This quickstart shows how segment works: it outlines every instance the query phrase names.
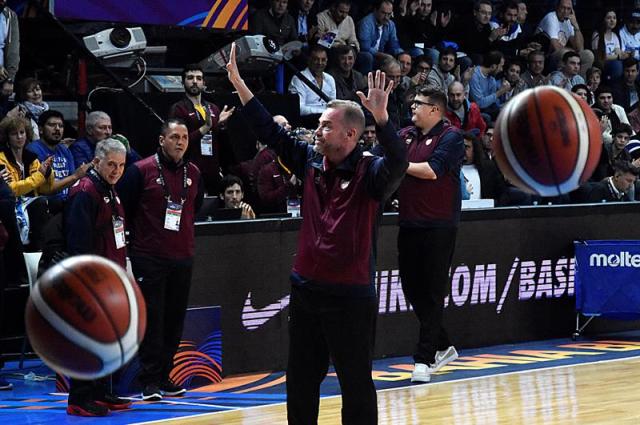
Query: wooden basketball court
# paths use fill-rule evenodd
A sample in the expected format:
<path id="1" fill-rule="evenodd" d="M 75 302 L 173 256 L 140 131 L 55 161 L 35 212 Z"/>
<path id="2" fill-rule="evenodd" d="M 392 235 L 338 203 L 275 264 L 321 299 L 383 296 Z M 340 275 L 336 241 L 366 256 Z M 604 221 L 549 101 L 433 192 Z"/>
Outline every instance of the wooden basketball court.
<path id="1" fill-rule="evenodd" d="M 637 406 L 640 399 L 640 357 L 549 368 L 468 379 L 378 391 L 379 424 L 394 425 L 435 424 L 606 424 L 640 424 L 640 411 Z M 273 425 L 286 423 L 286 405 L 280 404 L 172 420 L 148 422 L 155 423 L 249 425 Z M 322 399 L 319 423 L 325 425 L 340 425 L 340 396 Z"/>

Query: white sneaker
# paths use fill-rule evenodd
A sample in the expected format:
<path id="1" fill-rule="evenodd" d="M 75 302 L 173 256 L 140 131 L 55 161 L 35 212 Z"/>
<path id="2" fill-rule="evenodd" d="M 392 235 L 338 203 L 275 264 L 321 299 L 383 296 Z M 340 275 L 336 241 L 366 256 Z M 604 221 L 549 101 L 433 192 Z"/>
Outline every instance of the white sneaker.
<path id="1" fill-rule="evenodd" d="M 450 346 L 445 350 L 441 351 L 437 351 L 435 355 L 435 360 L 434 364 L 430 365 L 430 372 L 434 373 L 438 371 L 443 367 L 449 363 L 457 359 L 458 358 L 458 354 L 454 346 Z"/>
<path id="2" fill-rule="evenodd" d="M 419 363 L 415 363 L 411 378 L 411 382 L 427 383 L 430 382 L 431 377 L 430 376 L 430 370 L 427 364 Z"/>

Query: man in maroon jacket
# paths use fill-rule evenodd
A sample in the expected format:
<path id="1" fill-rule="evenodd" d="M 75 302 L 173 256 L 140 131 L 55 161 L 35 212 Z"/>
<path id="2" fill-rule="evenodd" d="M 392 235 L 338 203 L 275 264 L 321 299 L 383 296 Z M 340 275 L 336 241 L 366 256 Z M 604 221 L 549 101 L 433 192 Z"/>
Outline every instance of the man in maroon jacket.
<path id="1" fill-rule="evenodd" d="M 219 182 L 221 178 L 218 135 L 218 130 L 224 128 L 226 120 L 233 114 L 234 108 L 228 109 L 226 104 L 222 111 L 214 104 L 203 99 L 202 95 L 206 88 L 204 80 L 203 68 L 197 64 L 191 64 L 184 68 L 182 74 L 183 85 L 185 90 L 185 98 L 172 105 L 169 112 L 169 118 L 179 118 L 186 124 L 189 135 L 189 146 L 186 158 L 200 169 L 207 193 L 212 195 L 217 193 Z"/>
<path id="2" fill-rule="evenodd" d="M 144 339 L 139 350 L 141 369 L 139 380 L 144 387 L 142 396 L 144 400 L 161 400 L 163 396 L 182 396 L 186 391 L 178 383 L 171 381 L 169 375 L 173 366 L 173 358 L 178 348 L 186 314 L 193 265 L 195 233 L 194 229 L 195 213 L 202 204 L 203 194 L 200 172 L 196 166 L 184 159 L 189 143 L 187 127 L 181 120 L 173 118 L 166 121 L 162 128 L 157 153 L 140 161 L 129 167 L 118 187 L 127 216 L 131 235 L 130 253 L 133 273 L 146 301 L 147 309 L 147 327 Z"/>
<path id="3" fill-rule="evenodd" d="M 352 101 L 338 100 L 330 102 L 320 118 L 313 146 L 299 140 L 276 123 L 244 83 L 235 64 L 235 45 L 233 45 L 227 67 L 229 79 L 237 91 L 243 106 L 243 113 L 261 141 L 274 148 L 283 161 L 303 182 L 302 226 L 299 234 L 296 258 L 291 275 L 292 288 L 289 318 L 290 345 L 287 372 L 287 409 L 289 424 L 317 424 L 320 385 L 327 373 L 331 357 L 341 385 L 343 406 L 342 421 L 346 424 L 377 424 L 376 392 L 371 373 L 377 307 L 374 277 L 376 232 L 381 202 L 397 187 L 407 166 L 405 145 L 389 121 L 387 102 L 393 83 L 384 88 L 386 77 L 380 71 L 368 77 L 369 89 L 367 98 L 359 91 L 361 102 L 372 114 L 376 122 L 380 143 L 385 149 L 384 156 L 365 156 L 358 142 L 365 125 L 364 115 L 359 105 Z"/>
<path id="4" fill-rule="evenodd" d="M 96 145 L 95 158 L 85 177 L 70 189 L 67 203 L 64 214 L 64 227 L 66 251 L 71 255 L 90 254 L 99 255 L 115 262 L 122 267 L 126 268 L 126 255 L 124 211 L 114 187 L 123 174 L 126 158 L 126 149 L 122 143 L 108 137 Z M 87 381 L 71 379 L 67 410 L 67 414 L 81 416 L 105 416 L 112 410 L 128 409 L 132 402 L 112 395 L 105 380 Z"/>

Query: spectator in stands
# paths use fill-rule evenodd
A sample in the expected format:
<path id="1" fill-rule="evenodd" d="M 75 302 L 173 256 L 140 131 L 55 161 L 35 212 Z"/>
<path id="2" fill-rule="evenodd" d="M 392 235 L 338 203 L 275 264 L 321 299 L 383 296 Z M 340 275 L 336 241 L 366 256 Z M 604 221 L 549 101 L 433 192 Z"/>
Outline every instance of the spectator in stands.
<path id="1" fill-rule="evenodd" d="M 0 58 L 0 80 L 2 84 L 1 92 L 3 96 L 8 96 L 13 93 L 14 83 L 18 69 L 20 60 L 20 37 L 18 17 L 14 11 L 6 5 L 6 0 L 0 0 L 0 12 L 2 16 L 3 26 L 3 31 L 0 31 L 0 44 L 2 51 Z"/>
<path id="2" fill-rule="evenodd" d="M 592 106 L 594 101 L 593 98 L 593 93 L 591 92 L 586 84 L 577 84 L 572 87 L 571 91 L 580 97 L 583 98 L 588 105 Z"/>
<path id="3" fill-rule="evenodd" d="M 548 83 L 548 78 L 544 75 L 545 59 L 545 54 L 541 51 L 538 50 L 530 52 L 527 56 L 527 70 L 522 75 L 522 79 L 525 83 L 527 88 L 534 88 Z"/>
<path id="4" fill-rule="evenodd" d="M 400 52 L 396 57 L 401 66 L 401 74 L 403 78 L 403 82 L 404 81 L 404 77 L 408 77 L 412 69 L 412 56 L 407 52 Z"/>
<path id="5" fill-rule="evenodd" d="M 563 56 L 562 60 L 563 66 L 561 70 L 553 71 L 549 76 L 549 80 L 550 84 L 564 89 L 571 92 L 572 87 L 577 84 L 585 84 L 585 80 L 579 75 L 580 69 L 580 55 L 572 51 L 567 51 Z"/>
<path id="6" fill-rule="evenodd" d="M 356 94 L 357 91 L 362 91 L 366 90 L 367 84 L 366 78 L 358 71 L 354 69 L 356 57 L 356 52 L 353 46 L 347 45 L 342 45 L 331 49 L 335 59 L 333 67 L 327 72 L 334 78 L 336 87 L 336 98 L 340 99 L 357 101 L 359 100 Z"/>
<path id="7" fill-rule="evenodd" d="M 505 67 L 504 78 L 509 82 L 510 86 L 510 90 L 503 94 L 500 100 L 503 105 L 518 94 L 522 92 L 527 89 L 526 84 L 521 77 L 521 73 L 522 65 L 519 60 L 514 60 Z"/>
<path id="8" fill-rule="evenodd" d="M 377 140 L 376 134 L 375 121 L 369 116 L 365 115 L 365 125 L 360 141 L 364 150 L 380 156 L 378 152 L 380 146 Z"/>
<path id="9" fill-rule="evenodd" d="M 329 8 L 319 13 L 317 17 L 318 23 L 318 29 L 319 37 L 331 31 L 337 34 L 333 42 L 332 47 L 336 46 L 347 45 L 354 47 L 357 53 L 360 49 L 360 44 L 357 37 L 355 23 L 349 13 L 351 9 L 351 0 L 336 0 Z"/>
<path id="10" fill-rule="evenodd" d="M 487 159 L 483 151 L 482 142 L 477 138 L 473 132 L 465 132 L 463 136 L 464 140 L 465 154 L 462 170 L 464 176 L 471 184 L 470 199 L 493 199 L 497 205 L 506 187 L 504 179 L 493 161 Z"/>
<path id="11" fill-rule="evenodd" d="M 16 93 L 16 100 L 24 113 L 26 118 L 30 120 L 34 137 L 34 139 L 38 139 L 40 137 L 39 133 L 38 122 L 39 116 L 45 111 L 49 110 L 49 105 L 43 101 L 43 95 L 39 81 L 34 78 L 29 77 L 18 82 Z"/>
<path id="12" fill-rule="evenodd" d="M 400 84 L 402 80 L 401 69 L 400 63 L 392 57 L 390 57 L 382 63 L 380 69 L 384 73 L 388 83 L 393 81 L 393 87 L 388 99 L 387 107 L 387 111 L 389 115 L 389 120 L 393 123 L 396 128 L 403 128 L 410 120 L 411 115 L 410 108 L 410 102 L 407 104 L 405 96 L 407 93 Z"/>
<path id="13" fill-rule="evenodd" d="M 256 216 L 251 206 L 245 202 L 243 202 L 244 192 L 242 180 L 236 176 L 232 175 L 225 175 L 220 182 L 220 197 L 224 204 L 224 208 L 234 209 L 238 208 L 242 210 L 241 219 L 254 219 Z"/>
<path id="14" fill-rule="evenodd" d="M 317 41 L 318 37 L 318 27 L 316 13 L 313 6 L 314 6 L 315 0 L 296 0 L 291 7 L 291 14 L 295 21 L 297 26 L 296 25 L 298 39 L 306 46 Z"/>
<path id="15" fill-rule="evenodd" d="M 225 127 L 227 121 L 235 109 L 230 109 L 225 105 L 222 111 L 214 104 L 205 100 L 203 94 L 206 88 L 203 69 L 199 64 L 189 64 L 182 70 L 182 80 L 186 96 L 171 106 L 168 117 L 173 118 L 179 118 L 186 124 L 189 132 L 189 140 L 187 157 L 201 172 L 206 192 L 210 194 L 217 193 L 219 182 L 221 178 L 220 161 L 220 148 L 217 131 Z"/>
<path id="16" fill-rule="evenodd" d="M 480 109 L 475 102 L 471 102 L 466 98 L 463 84 L 457 81 L 453 81 L 449 86 L 448 91 L 448 100 L 446 117 L 451 123 L 451 125 L 466 131 L 477 129 L 480 136 L 484 135 L 486 128 L 486 124 L 481 115 Z"/>
<path id="17" fill-rule="evenodd" d="M 549 66 L 551 71 L 557 70 L 562 59 L 567 50 L 573 50 L 579 54 L 581 65 L 580 75 L 585 75 L 586 71 L 593 65 L 594 59 L 593 53 L 589 50 L 585 49 L 583 36 L 579 25 L 576 18 L 571 0 L 559 0 L 556 7 L 555 11 L 549 12 L 541 21 L 536 31 L 538 33 L 544 33 L 550 40 L 550 55 Z"/>
<path id="18" fill-rule="evenodd" d="M 440 41 L 442 37 L 436 24 L 436 20 L 437 16 L 443 16 L 433 11 L 433 0 L 419 0 L 417 9 L 415 14 L 411 15 L 407 15 L 398 20 L 398 36 L 402 47 L 414 57 L 424 54 L 428 54 L 432 59 L 432 63 L 437 62 L 438 52 L 433 48 Z M 445 18 L 447 27 L 451 15 Z"/>
<path id="19" fill-rule="evenodd" d="M 108 138 L 98 143 L 95 151 L 96 157 L 93 161 L 93 167 L 79 183 L 72 188 L 69 194 L 69 200 L 64 213 L 64 230 L 65 248 L 69 255 L 91 254 L 104 257 L 126 269 L 125 215 L 124 211 L 114 187 L 122 175 L 125 167 L 126 157 L 126 149 L 121 142 Z M 68 400 L 67 413 L 71 415 L 92 417 L 109 415 L 110 410 L 121 410 L 129 408 L 133 404 L 130 400 L 117 397 L 108 389 L 108 377 L 98 380 L 85 380 L 71 379 Z"/>
<path id="20" fill-rule="evenodd" d="M 42 230 L 48 219 L 47 199 L 38 195 L 49 195 L 54 193 L 54 175 L 51 169 L 53 157 L 51 156 L 41 163 L 35 154 L 24 148 L 32 139 L 31 124 L 23 117 L 5 117 L 0 123 L 0 139 L 5 143 L 0 152 L 0 167 L 4 169 L 4 177 L 16 198 L 16 218 L 22 243 L 27 251 L 39 251 L 41 247 Z"/>
<path id="21" fill-rule="evenodd" d="M 357 33 L 361 46 L 361 50 L 356 67 L 365 75 L 374 68 L 374 60 L 380 62 L 384 61 L 386 55 L 396 55 L 403 51 L 401 47 L 397 36 L 395 24 L 392 19 L 393 11 L 393 2 L 390 0 L 378 0 L 374 10 L 363 18 L 358 22 Z"/>
<path id="22" fill-rule="evenodd" d="M 458 26 L 455 38 L 454 38 L 460 47 L 460 50 L 464 52 L 472 59 L 473 63 L 477 63 L 481 62 L 482 55 L 493 49 L 496 41 L 508 33 L 509 28 L 500 26 L 494 29 L 491 28 L 490 22 L 493 10 L 493 6 L 491 0 L 478 0 L 473 7 L 473 15 L 471 20 L 462 20 Z"/>
<path id="23" fill-rule="evenodd" d="M 485 154 L 488 159 L 493 160 L 494 156 L 493 149 L 493 135 L 494 133 L 493 122 L 489 122 L 482 138 L 482 144 L 483 150 Z"/>
<path id="24" fill-rule="evenodd" d="M 76 168 L 73 157 L 71 152 L 64 143 L 61 142 L 63 138 L 64 118 L 61 112 L 54 110 L 47 110 L 40 115 L 39 120 L 40 133 L 41 138 L 26 145 L 26 149 L 35 154 L 41 163 L 45 161 L 50 157 L 53 157 L 51 165 L 55 180 L 53 190 L 56 194 L 49 197 L 48 201 L 50 213 L 54 214 L 62 210 L 62 203 L 67 197 L 69 191 L 69 187 L 84 176 L 90 164 L 84 164 Z"/>
<path id="25" fill-rule="evenodd" d="M 502 53 L 498 51 L 491 51 L 485 55 L 481 66 L 476 67 L 470 83 L 470 90 L 469 99 L 477 103 L 483 113 L 488 115 L 492 121 L 496 119 L 502 105 L 500 98 L 511 89 L 511 84 L 505 78 L 500 85 L 494 77 L 503 70 L 504 62 L 504 57 Z"/>
<path id="26" fill-rule="evenodd" d="M 628 161 L 617 161 L 614 166 L 614 173 L 607 178 L 599 182 L 591 183 L 586 200 L 591 203 L 608 202 L 626 202 L 635 200 L 630 196 L 630 192 L 636 181 L 639 173 L 638 168 L 634 166 Z"/>
<path id="27" fill-rule="evenodd" d="M 73 156 L 76 169 L 82 165 L 91 163 L 95 155 L 95 148 L 98 142 L 113 136 L 112 124 L 110 116 L 104 112 L 100 111 L 93 111 L 87 115 L 85 124 L 86 136 L 76 140 L 69 148 Z M 127 166 L 141 158 L 133 149 L 129 149 L 127 153 Z"/>
<path id="28" fill-rule="evenodd" d="M 587 70 L 586 77 L 586 83 L 590 90 L 593 94 L 597 90 L 601 82 L 602 71 L 597 67 L 595 66 Z"/>
<path id="29" fill-rule="evenodd" d="M 617 128 L 622 124 L 629 124 L 624 108 L 613 103 L 613 98 L 612 91 L 609 87 L 601 85 L 594 94 L 595 99 L 594 108 L 599 109 L 602 114 L 601 122 L 603 142 L 609 144 L 612 140 L 612 129 Z"/>
<path id="30" fill-rule="evenodd" d="M 638 80 L 638 62 L 635 58 L 629 57 L 623 61 L 623 73 L 622 77 L 612 82 L 611 87 L 613 94 L 614 103 L 623 107 L 627 113 L 631 112 L 633 110 L 640 99 L 640 83 Z"/>
<path id="31" fill-rule="evenodd" d="M 634 133 L 630 125 L 622 123 L 612 130 L 612 143 L 605 143 L 603 147 L 606 151 L 608 162 L 607 175 L 609 176 L 614 173 L 614 164 L 619 161 L 624 161 L 631 162 L 632 160 L 630 153 L 625 148 L 629 142 L 630 138 Z"/>
<path id="32" fill-rule="evenodd" d="M 622 61 L 633 55 L 628 52 L 623 51 L 620 38 L 616 30 L 617 22 L 617 15 L 615 9 L 610 7 L 604 9 L 604 16 L 599 29 L 593 32 L 591 46 L 598 64 L 603 67 L 605 81 L 609 82 L 617 79 L 622 76 Z"/>
<path id="33" fill-rule="evenodd" d="M 438 61 L 438 65 L 429 72 L 426 85 L 431 89 L 440 91 L 444 93 L 452 82 L 455 80 L 455 76 L 453 75 L 453 71 L 456 65 L 456 52 L 452 47 L 443 48 Z"/>
<path id="34" fill-rule="evenodd" d="M 640 9 L 636 7 L 637 8 L 632 9 L 629 14 L 622 29 L 620 30 L 619 35 L 621 43 L 621 50 L 633 56 L 636 60 L 640 60 Z"/>
<path id="35" fill-rule="evenodd" d="M 528 11 L 527 5 L 525 0 L 515 0 L 518 7 L 518 15 L 517 22 L 519 23 L 523 33 L 524 37 L 529 38 L 533 35 L 535 28 L 527 21 Z"/>
<path id="36" fill-rule="evenodd" d="M 525 35 L 518 20 L 518 16 L 519 10 L 517 2 L 511 0 L 503 3 L 500 15 L 489 23 L 492 30 L 496 30 L 502 28 L 506 28 L 507 32 L 496 40 L 492 47 L 502 52 L 507 57 L 513 58 L 517 57 L 526 58 L 530 52 L 542 49 L 541 44 L 535 41 L 529 41 Z"/>
<path id="37" fill-rule="evenodd" d="M 429 75 L 432 69 L 432 64 L 430 56 L 426 55 L 422 55 L 413 59 L 414 65 L 410 79 L 409 87 L 421 86 L 427 84 Z"/>
<path id="38" fill-rule="evenodd" d="M 297 28 L 297 24 L 294 18 L 287 11 L 288 0 L 270 0 L 268 7 L 257 10 L 251 17 L 250 22 L 250 29 L 252 33 L 268 36 L 276 41 L 281 46 L 287 43 L 298 39 Z"/>
<path id="39" fill-rule="evenodd" d="M 181 396 L 187 391 L 177 383 L 171 381 L 169 376 L 181 337 L 188 303 L 193 266 L 195 233 L 194 228 L 195 214 L 200 208 L 204 194 L 200 173 L 196 166 L 185 159 L 189 141 L 188 127 L 178 118 L 170 118 L 162 125 L 157 153 L 128 167 L 117 187 L 125 212 L 131 234 L 129 250 L 134 277 L 145 299 L 147 308 L 147 325 L 146 332 L 138 353 L 141 369 L 138 379 L 143 388 L 142 397 L 144 401 L 159 401 L 164 396 Z"/>
<path id="40" fill-rule="evenodd" d="M 336 99 L 336 84 L 334 78 L 329 74 L 324 72 L 327 66 L 328 58 L 327 49 L 318 45 L 313 45 L 309 52 L 308 67 L 300 73 L 309 80 L 331 100 Z M 304 127 L 310 128 L 314 127 L 320 114 L 326 109 L 327 101 L 322 98 L 304 83 L 298 76 L 294 76 L 291 81 L 289 87 L 289 92 L 298 95 L 299 99 L 300 111 L 301 119 Z"/>
<path id="41" fill-rule="evenodd" d="M 640 134 L 640 102 L 638 102 L 632 111 L 627 114 L 628 119 L 630 124 L 632 128 L 636 134 Z"/>

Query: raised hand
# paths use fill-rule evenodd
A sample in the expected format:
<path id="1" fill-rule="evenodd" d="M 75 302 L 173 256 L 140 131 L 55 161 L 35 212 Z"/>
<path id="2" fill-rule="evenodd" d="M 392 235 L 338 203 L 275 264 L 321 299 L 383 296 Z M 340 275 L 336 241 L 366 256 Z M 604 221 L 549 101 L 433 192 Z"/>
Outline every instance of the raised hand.
<path id="1" fill-rule="evenodd" d="M 233 42 L 231 47 L 229 60 L 226 66 L 228 77 L 231 83 L 235 86 L 235 82 L 241 80 L 240 74 L 237 66 L 236 59 L 236 44 L 237 43 Z"/>
<path id="2" fill-rule="evenodd" d="M 229 109 L 227 105 L 224 105 L 223 109 L 220 114 L 219 116 L 219 120 L 218 124 L 221 124 L 227 121 L 234 112 L 235 111 L 235 107 L 230 108 Z"/>
<path id="3" fill-rule="evenodd" d="M 366 97 L 360 90 L 356 93 L 360 99 L 363 106 L 370 111 L 378 125 L 385 125 L 388 120 L 388 115 L 387 108 L 388 98 L 393 88 L 393 81 L 390 81 L 385 89 L 386 76 L 384 72 L 377 70 L 374 75 L 371 71 L 368 75 L 368 93 Z"/>

